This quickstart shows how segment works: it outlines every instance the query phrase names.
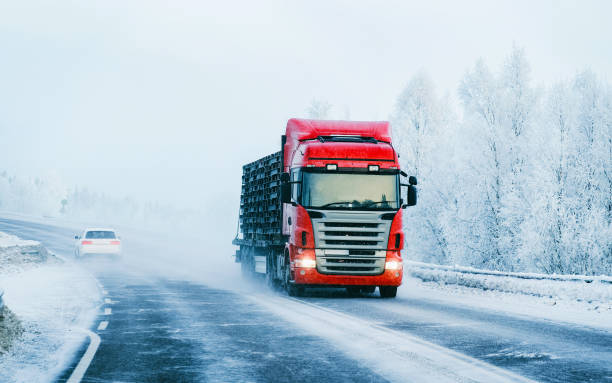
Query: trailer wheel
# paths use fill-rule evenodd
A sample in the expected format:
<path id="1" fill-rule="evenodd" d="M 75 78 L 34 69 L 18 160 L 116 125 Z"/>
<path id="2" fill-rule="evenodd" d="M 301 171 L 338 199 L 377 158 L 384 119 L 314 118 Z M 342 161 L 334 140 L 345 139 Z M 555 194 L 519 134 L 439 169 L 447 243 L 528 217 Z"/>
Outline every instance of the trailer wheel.
<path id="1" fill-rule="evenodd" d="M 381 298 L 392 298 L 396 297 L 397 293 L 397 286 L 379 286 L 379 290 Z"/>
<path id="2" fill-rule="evenodd" d="M 252 278 L 254 273 L 254 267 L 253 262 L 252 251 L 248 251 L 250 252 L 245 252 L 245 254 L 241 254 L 241 273 L 243 278 L 248 279 Z"/>
<path id="3" fill-rule="evenodd" d="M 275 290 L 279 289 L 279 287 L 283 287 L 282 280 L 277 278 L 277 264 L 276 260 L 277 254 L 271 249 L 266 258 L 266 271 L 265 278 L 266 284 L 270 289 Z"/>
<path id="4" fill-rule="evenodd" d="M 266 285 L 271 289 L 274 290 L 280 289 L 278 288 L 283 286 L 280 280 L 274 278 L 274 275 L 268 272 L 267 272 L 265 276 Z"/>
<path id="5" fill-rule="evenodd" d="M 272 290 L 275 290 L 277 286 L 276 287 L 276 282 L 269 273 L 266 273 L 265 278 L 266 285 Z"/>
<path id="6" fill-rule="evenodd" d="M 243 278 L 250 278 L 250 272 L 248 269 L 248 265 L 245 259 L 242 259 L 241 264 L 241 274 Z"/>

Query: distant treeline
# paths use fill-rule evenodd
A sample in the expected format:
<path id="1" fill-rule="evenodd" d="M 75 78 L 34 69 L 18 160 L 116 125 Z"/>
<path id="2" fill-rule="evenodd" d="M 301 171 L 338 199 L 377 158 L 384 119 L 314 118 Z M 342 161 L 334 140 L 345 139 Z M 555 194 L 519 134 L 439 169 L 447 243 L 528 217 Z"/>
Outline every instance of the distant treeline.
<path id="1" fill-rule="evenodd" d="M 192 228 L 203 223 L 204 215 L 197 210 L 183 209 L 155 202 L 141 202 L 129 197 L 119 198 L 100 193 L 92 192 L 85 188 L 67 188 L 57 176 L 50 175 L 43 177 L 30 178 L 12 175 L 3 170 L 0 174 L 0 210 L 54 217 L 60 217 L 90 222 L 94 224 L 132 224 L 147 228 L 170 228 L 175 229 Z"/>

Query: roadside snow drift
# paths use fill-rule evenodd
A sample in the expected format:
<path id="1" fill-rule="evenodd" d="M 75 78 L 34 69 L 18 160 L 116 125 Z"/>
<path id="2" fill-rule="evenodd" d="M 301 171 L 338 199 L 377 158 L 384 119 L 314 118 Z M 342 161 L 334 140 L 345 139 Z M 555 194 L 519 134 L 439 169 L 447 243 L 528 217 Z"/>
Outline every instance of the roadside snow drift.
<path id="1" fill-rule="evenodd" d="M 0 356 L 0 381 L 25 382 L 52 381 L 63 369 L 66 363 L 86 338 L 85 330 L 93 323 L 101 296 L 96 280 L 86 271 L 47 252 L 41 244 L 35 241 L 26 241 L 0 232 L 0 290 L 4 290 L 4 304 L 13 311 L 23 327 L 23 333 L 13 345 L 8 352 Z"/>
<path id="2" fill-rule="evenodd" d="M 503 272 L 477 269 L 468 267 L 439 265 L 408 261 L 405 266 L 409 274 L 425 282 L 433 282 L 444 285 L 453 285 L 462 286 L 484 290 L 490 290 L 543 297 L 592 302 L 608 303 L 612 302 L 612 276 L 554 275 L 530 273 Z"/>
<path id="3" fill-rule="evenodd" d="M 15 236 L 0 232 L 0 274 L 15 273 L 31 266 L 37 266 L 43 263 L 50 262 L 55 263 L 59 261 L 56 257 L 50 256 L 46 249 L 37 241 L 23 240 Z"/>
<path id="4" fill-rule="evenodd" d="M 612 276 L 551 275 L 530 273 L 515 273 L 484 270 L 458 266 L 444 266 L 410 261 L 406 261 L 404 282 L 399 292 L 399 296 L 440 302 L 451 305 L 464 305 L 472 307 L 480 307 L 487 310 L 497 310 L 512 314 L 549 320 L 559 323 L 567 323 L 612 331 Z"/>

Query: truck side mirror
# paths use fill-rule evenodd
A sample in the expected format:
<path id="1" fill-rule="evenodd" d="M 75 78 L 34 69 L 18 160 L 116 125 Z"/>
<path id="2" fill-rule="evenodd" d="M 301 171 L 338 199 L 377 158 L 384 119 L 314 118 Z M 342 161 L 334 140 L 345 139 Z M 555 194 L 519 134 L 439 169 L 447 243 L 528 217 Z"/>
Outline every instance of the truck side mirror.
<path id="1" fill-rule="evenodd" d="M 417 185 L 417 178 L 414 176 L 410 176 L 409 179 L 409 184 L 412 185 Z"/>
<path id="2" fill-rule="evenodd" d="M 290 179 L 289 173 L 282 173 L 281 176 L 281 188 L 280 186 L 281 194 L 281 203 L 290 203 L 291 201 L 291 183 L 289 183 Z"/>
<path id="3" fill-rule="evenodd" d="M 416 187 L 412 184 L 411 183 L 408 187 L 407 196 L 407 202 L 406 206 L 415 206 L 417 203 L 417 191 Z M 416 178 L 415 178 L 415 182 L 416 182 Z M 413 178 L 414 178 L 414 177 L 410 177 Z"/>

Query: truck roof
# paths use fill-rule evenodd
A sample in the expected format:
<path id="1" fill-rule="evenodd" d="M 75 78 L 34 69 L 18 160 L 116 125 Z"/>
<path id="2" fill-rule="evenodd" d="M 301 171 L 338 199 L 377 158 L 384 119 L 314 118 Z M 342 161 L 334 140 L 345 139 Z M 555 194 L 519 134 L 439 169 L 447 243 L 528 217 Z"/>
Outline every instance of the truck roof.
<path id="1" fill-rule="evenodd" d="M 300 141 L 314 139 L 323 136 L 337 136 L 342 135 L 366 137 L 370 137 L 380 141 L 391 143 L 390 128 L 389 122 L 385 121 L 351 121 L 327 120 L 290 119 L 287 124 L 286 133 L 287 141 Z"/>
<path id="2" fill-rule="evenodd" d="M 390 129 L 389 123 L 385 121 L 342 121 L 295 119 L 290 119 L 287 124 L 286 135 L 286 142 L 284 146 L 284 171 L 288 171 L 293 166 L 308 166 L 323 167 L 330 163 L 335 163 L 341 167 L 366 167 L 370 164 L 378 164 L 381 168 L 398 168 L 397 156 L 391 144 Z"/>
<path id="3" fill-rule="evenodd" d="M 334 163 L 341 167 L 354 167 L 352 168 L 366 167 L 370 164 L 378 164 L 381 168 L 392 168 L 397 167 L 396 158 L 396 153 L 390 144 L 382 142 L 376 143 L 370 143 L 336 142 L 333 146 L 317 141 L 307 141 L 300 145 L 300 150 L 297 150 L 292 160 L 293 165 L 297 164 L 308 165 L 316 167 L 323 167 L 330 163 Z"/>

